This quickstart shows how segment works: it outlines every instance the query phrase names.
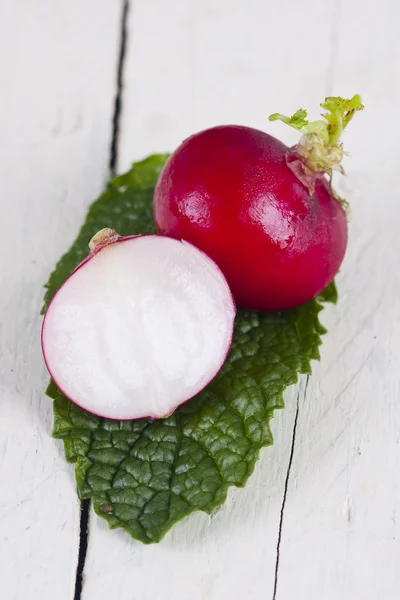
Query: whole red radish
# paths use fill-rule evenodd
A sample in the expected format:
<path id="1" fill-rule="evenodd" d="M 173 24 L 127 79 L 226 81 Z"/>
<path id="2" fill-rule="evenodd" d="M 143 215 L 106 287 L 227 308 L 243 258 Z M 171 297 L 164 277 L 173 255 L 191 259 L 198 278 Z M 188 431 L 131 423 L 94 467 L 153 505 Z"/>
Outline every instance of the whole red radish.
<path id="1" fill-rule="evenodd" d="M 154 197 L 154 215 L 158 233 L 189 241 L 213 258 L 226 276 L 239 307 L 267 311 L 284 310 L 298 306 L 315 297 L 332 281 L 342 262 L 347 245 L 347 221 L 343 203 L 331 189 L 332 170 L 343 172 L 341 163 L 344 153 L 339 137 L 356 111 L 363 108 L 360 96 L 356 95 L 350 100 L 328 97 L 322 105 L 324 121 L 307 122 L 307 112 L 301 109 L 290 118 L 277 114 L 271 115 L 270 120 L 280 119 L 303 133 L 297 146 L 290 148 L 265 132 L 242 126 L 219 126 L 198 133 L 185 140 L 167 161 L 156 185 Z"/>

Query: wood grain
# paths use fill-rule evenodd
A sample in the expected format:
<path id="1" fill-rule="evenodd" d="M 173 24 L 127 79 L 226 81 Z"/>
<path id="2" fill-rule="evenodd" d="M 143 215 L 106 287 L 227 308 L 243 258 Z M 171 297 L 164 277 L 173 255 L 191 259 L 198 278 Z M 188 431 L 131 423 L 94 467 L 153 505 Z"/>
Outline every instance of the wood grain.
<path id="1" fill-rule="evenodd" d="M 303 105 L 317 108 L 328 86 L 331 57 L 331 18 L 335 0 L 320 2 L 316 0 L 284 0 L 280 4 L 261 0 L 242 1 L 238 0 L 176 0 L 167 4 L 162 0 L 135 0 L 130 11 L 127 54 L 124 75 L 123 111 L 119 153 L 119 170 L 124 172 L 136 160 L 155 151 L 171 151 L 194 132 L 210 126 L 229 123 L 244 124 L 264 129 L 272 127 L 275 134 L 290 143 L 298 139 L 296 132 L 280 123 L 269 124 L 267 115 L 277 111 L 290 114 Z M 303 35 L 308 30 L 313 35 Z"/>
<path id="2" fill-rule="evenodd" d="M 337 310 L 327 313 L 326 322 L 330 331 L 323 346 L 321 364 L 315 365 L 305 401 L 300 407 L 294 455 L 284 516 L 277 600 L 288 600 L 296 589 L 297 597 L 309 600 L 394 600 L 399 598 L 400 577 L 398 569 L 400 546 L 398 523 L 400 508 L 399 474 L 400 470 L 400 355 L 398 349 L 400 326 L 399 280 L 398 275 L 400 249 L 397 180 L 397 144 L 400 137 L 400 123 L 393 115 L 400 102 L 400 80 L 398 70 L 400 47 L 397 34 L 400 26 L 400 7 L 395 3 L 385 0 L 379 3 L 347 0 L 338 5 L 337 44 L 332 73 L 332 92 L 346 96 L 356 91 L 362 94 L 367 108 L 351 125 L 344 137 L 345 146 L 352 154 L 346 165 L 349 175 L 339 182 L 339 191 L 351 204 L 350 237 L 347 255 L 339 278 L 340 300 Z"/>
<path id="3" fill-rule="evenodd" d="M 53 0 L 0 2 L 0 120 L 1 142 L 0 180 L 1 226 L 0 257 L 1 288 L 0 295 L 0 471 L 0 596 L 5 600 L 21 600 L 43 598 L 69 600 L 73 599 L 79 539 L 79 502 L 76 495 L 72 469 L 64 462 L 62 444 L 51 439 L 52 409 L 50 401 L 44 394 L 48 379 L 40 352 L 40 311 L 43 294 L 43 285 L 60 254 L 70 245 L 83 218 L 87 205 L 101 190 L 107 177 L 119 38 L 120 3 L 109 0 L 71 0 L 67 3 Z"/>

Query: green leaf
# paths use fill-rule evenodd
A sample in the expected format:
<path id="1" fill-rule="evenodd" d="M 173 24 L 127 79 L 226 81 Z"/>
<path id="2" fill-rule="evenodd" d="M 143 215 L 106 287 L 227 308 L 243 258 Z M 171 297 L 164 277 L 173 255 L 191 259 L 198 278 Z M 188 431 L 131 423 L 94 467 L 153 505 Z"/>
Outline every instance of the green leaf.
<path id="1" fill-rule="evenodd" d="M 70 402 L 51 381 L 47 393 L 54 401 L 54 437 L 64 439 L 66 460 L 74 462 L 79 495 L 83 499 L 92 499 L 96 513 L 107 520 L 111 528 L 122 527 L 133 537 L 145 543 L 158 542 L 174 523 L 198 509 L 209 513 L 224 503 L 229 486 L 243 486 L 253 471 L 260 449 L 273 441 L 269 425 L 274 409 L 284 407 L 282 393 L 285 387 L 296 382 L 299 373 L 310 373 L 310 360 L 319 358 L 319 347 L 324 329 L 317 318 L 322 306 L 319 300 L 315 300 L 295 310 L 280 314 L 267 314 L 239 311 L 231 351 L 221 372 L 208 387 L 165 420 L 112 421 L 91 415 Z M 153 188 L 166 157 L 159 154 L 136 164 L 129 172 L 112 180 L 103 195 L 91 206 L 86 221 L 70 251 L 60 260 L 47 285 L 45 307 L 64 280 L 86 255 L 88 241 L 102 227 L 112 227 L 123 235 L 153 232 L 152 209 Z M 332 286 L 319 297 L 326 302 L 335 298 L 335 292 Z"/>
<path id="2" fill-rule="evenodd" d="M 307 115 L 307 111 L 304 109 L 299 109 L 290 117 L 284 115 L 279 113 L 270 114 L 269 119 L 270 121 L 274 121 L 279 120 L 292 127 L 298 130 L 302 131 L 308 124 L 308 120 L 306 119 Z"/>
<path id="3" fill-rule="evenodd" d="M 328 124 L 329 140 L 330 145 L 338 142 L 343 131 L 353 117 L 356 112 L 364 109 L 360 95 L 356 94 L 350 99 L 345 99 L 341 97 L 327 97 L 321 105 L 321 107 L 328 112 L 322 113 Z"/>
<path id="4" fill-rule="evenodd" d="M 332 281 L 319 296 L 320 301 L 323 302 L 329 302 L 335 304 L 337 303 L 338 299 L 338 293 L 335 281 Z"/>

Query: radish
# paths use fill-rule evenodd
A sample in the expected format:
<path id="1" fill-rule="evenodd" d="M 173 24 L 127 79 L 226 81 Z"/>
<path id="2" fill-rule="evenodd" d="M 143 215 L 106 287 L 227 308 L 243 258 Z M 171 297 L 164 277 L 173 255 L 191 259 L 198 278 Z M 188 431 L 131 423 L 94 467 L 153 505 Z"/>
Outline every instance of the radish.
<path id="1" fill-rule="evenodd" d="M 162 170 L 155 189 L 153 205 L 157 231 L 161 234 L 189 241 L 213 258 L 226 276 L 238 306 L 263 311 L 277 311 L 296 307 L 314 298 L 332 281 L 342 262 L 347 245 L 347 220 L 343 203 L 331 189 L 332 170 L 343 172 L 341 163 L 344 153 L 339 137 L 356 111 L 362 109 L 361 98 L 357 95 L 350 100 L 328 97 L 322 105 L 324 121 L 307 122 L 305 110 L 299 110 L 290 118 L 277 114 L 271 115 L 270 120 L 280 119 L 303 133 L 297 146 L 290 148 L 265 132 L 242 126 L 219 126 L 200 132 L 185 140 L 170 157 Z"/>
<path id="2" fill-rule="evenodd" d="M 70 276 L 55 295 L 46 312 L 42 329 L 42 347 L 47 367 L 57 386 L 69 399 L 89 412 L 112 419 L 159 418 L 167 416 L 178 406 L 202 390 L 216 375 L 225 360 L 232 340 L 235 306 L 227 282 L 217 265 L 202 252 L 189 243 L 154 235 L 122 238 L 111 229 L 103 229 L 90 242 L 90 255 Z"/>

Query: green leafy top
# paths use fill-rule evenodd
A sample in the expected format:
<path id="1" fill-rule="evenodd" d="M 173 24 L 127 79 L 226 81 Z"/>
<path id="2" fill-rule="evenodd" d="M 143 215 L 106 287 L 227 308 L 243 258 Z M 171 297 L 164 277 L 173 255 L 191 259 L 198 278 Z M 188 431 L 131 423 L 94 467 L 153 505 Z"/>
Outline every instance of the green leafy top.
<path id="1" fill-rule="evenodd" d="M 340 97 L 327 97 L 320 107 L 324 110 L 322 117 L 326 120 L 307 121 L 307 110 L 300 109 L 290 117 L 285 116 L 279 113 L 275 113 L 269 116 L 270 121 L 279 120 L 303 133 L 301 140 L 294 150 L 307 170 L 307 174 L 325 172 L 329 175 L 332 184 L 332 175 L 335 170 L 345 175 L 341 162 L 345 154 L 342 143 L 339 141 L 342 133 L 356 112 L 364 108 L 360 95 L 355 95 L 350 99 L 344 99 Z M 342 199 L 335 195 L 338 200 Z"/>
<path id="2" fill-rule="evenodd" d="M 290 117 L 288 117 L 279 113 L 270 114 L 269 119 L 270 121 L 274 121 L 279 120 L 292 127 L 300 131 L 306 131 L 306 127 L 307 127 L 309 123 L 307 119 L 306 120 L 307 115 L 307 111 L 304 109 L 299 109 Z"/>
<path id="3" fill-rule="evenodd" d="M 230 485 L 243 486 L 252 472 L 261 447 L 273 443 L 269 425 L 274 409 L 283 407 L 282 393 L 285 387 L 296 382 L 298 373 L 310 373 L 310 361 L 319 357 L 318 347 L 324 330 L 318 319 L 322 301 L 336 301 L 336 291 L 333 283 L 319 298 L 296 310 L 280 314 L 267 314 L 239 311 L 231 351 L 221 372 L 207 388 L 164 420 L 113 421 L 91 415 L 70 402 L 51 381 L 47 393 L 54 401 L 54 437 L 64 440 L 66 459 L 74 464 L 79 495 L 83 499 L 92 499 L 95 511 L 109 522 L 111 528 L 122 527 L 134 538 L 146 543 L 158 542 L 173 524 L 195 510 L 210 512 L 223 503 Z M 166 155 L 157 155 L 138 163 L 127 173 L 112 180 L 104 193 L 90 208 L 86 221 L 72 247 L 58 263 L 47 285 L 45 308 L 62 283 L 87 254 L 87 244 L 95 233 L 105 227 L 115 228 L 123 235 L 153 232 L 152 197 L 155 182 L 166 159 Z"/>

